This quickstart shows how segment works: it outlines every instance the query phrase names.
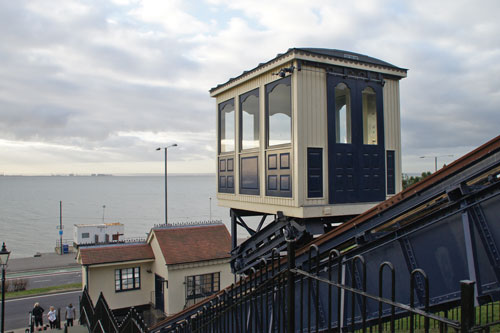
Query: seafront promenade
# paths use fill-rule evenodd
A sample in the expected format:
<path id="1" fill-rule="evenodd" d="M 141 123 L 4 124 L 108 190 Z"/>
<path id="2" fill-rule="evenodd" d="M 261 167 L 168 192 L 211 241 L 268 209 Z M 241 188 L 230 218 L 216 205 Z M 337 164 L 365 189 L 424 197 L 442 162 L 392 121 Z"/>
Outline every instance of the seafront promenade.
<path id="1" fill-rule="evenodd" d="M 29 281 L 26 289 L 31 289 L 44 286 L 67 285 L 69 278 L 81 282 L 80 266 L 75 259 L 76 254 L 72 253 L 61 255 L 54 253 L 43 253 L 38 257 L 15 258 L 9 259 L 6 277 L 8 280 L 21 278 Z M 6 333 L 12 332 L 16 333 L 25 332 L 27 321 L 27 314 L 31 309 L 35 301 L 39 301 L 47 310 L 50 304 L 63 309 L 71 301 L 78 308 L 78 301 L 79 289 L 75 290 L 71 290 L 65 289 L 58 292 L 52 292 L 46 295 L 41 294 L 7 300 L 6 309 Z M 78 332 L 75 327 L 71 332 Z"/>
<path id="2" fill-rule="evenodd" d="M 73 270 L 82 267 L 75 261 L 76 253 L 72 253 L 60 255 L 55 253 L 43 253 L 38 257 L 14 258 L 9 259 L 7 270 L 7 278 L 18 277 L 25 275 L 30 275 L 30 273 L 39 273 L 64 270 L 65 269 L 71 269 Z"/>

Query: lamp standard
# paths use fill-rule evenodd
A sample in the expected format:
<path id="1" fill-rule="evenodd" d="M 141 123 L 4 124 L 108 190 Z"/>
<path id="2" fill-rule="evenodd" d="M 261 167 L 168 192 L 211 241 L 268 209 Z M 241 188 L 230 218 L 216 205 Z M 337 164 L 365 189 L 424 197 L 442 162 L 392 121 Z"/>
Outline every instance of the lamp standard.
<path id="1" fill-rule="evenodd" d="M 439 157 L 452 157 L 455 155 L 440 155 L 438 156 L 420 156 L 420 158 L 434 158 L 435 164 L 435 173 L 437 170 L 437 162 Z"/>
<path id="2" fill-rule="evenodd" d="M 7 251 L 4 241 L 0 252 L 0 265 L 2 269 L 2 290 L 1 288 L 2 293 L 1 304 L 2 302 L 1 321 L 1 333 L 4 333 L 4 329 L 5 323 L 4 324 L 5 312 L 5 268 L 6 268 L 10 253 L 10 251 Z"/>
<path id="3" fill-rule="evenodd" d="M 165 223 L 167 226 L 168 222 L 168 210 L 167 191 L 167 152 L 168 148 L 173 147 L 177 147 L 177 145 L 175 142 L 174 144 L 167 146 L 163 148 L 160 147 L 155 150 L 159 151 L 162 149 L 164 149 L 165 153 L 165 166 L 164 168 L 165 172 L 164 176 L 165 180 Z"/>

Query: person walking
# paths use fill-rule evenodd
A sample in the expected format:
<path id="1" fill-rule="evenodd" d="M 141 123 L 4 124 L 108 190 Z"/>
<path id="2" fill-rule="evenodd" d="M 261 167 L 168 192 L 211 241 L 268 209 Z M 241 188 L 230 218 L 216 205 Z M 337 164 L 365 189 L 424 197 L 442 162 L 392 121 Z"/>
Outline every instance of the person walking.
<path id="1" fill-rule="evenodd" d="M 52 328 L 56 328 L 57 324 L 56 322 L 57 316 L 55 308 L 52 306 L 50 306 L 50 309 L 47 315 L 48 320 L 49 320 L 51 330 Z"/>
<path id="2" fill-rule="evenodd" d="M 66 308 L 66 312 L 65 317 L 67 322 L 66 323 L 67 326 L 73 326 L 73 321 L 76 315 L 76 313 L 75 309 L 72 305 L 71 302 Z"/>
<path id="3" fill-rule="evenodd" d="M 32 311 L 32 316 L 34 317 L 35 325 L 34 325 L 39 331 L 43 330 L 43 314 L 44 310 L 40 305 L 38 302 L 36 302 Z"/>

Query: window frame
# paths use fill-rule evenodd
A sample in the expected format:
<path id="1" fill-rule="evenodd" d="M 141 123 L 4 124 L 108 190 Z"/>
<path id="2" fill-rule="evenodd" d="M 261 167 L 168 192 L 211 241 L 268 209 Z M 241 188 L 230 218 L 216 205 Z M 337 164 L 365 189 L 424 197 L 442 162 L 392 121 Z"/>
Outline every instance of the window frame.
<path id="1" fill-rule="evenodd" d="M 350 85 L 346 82 L 341 82 L 334 86 L 334 91 L 335 129 L 335 144 L 353 144 L 353 121 L 352 98 L 352 91 Z M 340 123 L 340 111 L 342 108 L 337 110 L 337 99 L 345 95 L 345 119 L 345 123 Z M 340 135 L 340 130 L 342 127 L 344 128 L 346 137 L 346 142 L 342 142 Z M 346 90 L 346 94 L 337 96 L 337 90 L 342 90 L 344 89 Z M 342 89 L 342 84 L 345 88 Z"/>
<path id="2" fill-rule="evenodd" d="M 378 122 L 379 124 L 378 116 L 379 118 L 378 112 L 379 113 L 377 102 L 377 93 L 375 89 L 370 86 L 366 86 L 360 91 L 361 99 L 361 116 L 363 136 L 362 137 L 362 141 L 364 145 L 370 145 L 375 146 L 379 144 L 379 129 Z M 375 129 L 373 137 L 370 134 L 370 130 L 369 125 L 373 125 L 371 127 Z M 368 99 L 370 95 L 373 99 L 372 104 L 369 104 L 370 101 Z M 371 112 L 369 111 L 374 111 L 374 116 L 370 116 Z M 370 142 L 370 138 L 375 141 Z"/>
<path id="3" fill-rule="evenodd" d="M 214 294 L 220 290 L 220 272 L 214 272 L 212 273 L 208 273 L 196 275 L 187 276 L 185 277 L 186 291 L 185 297 L 186 301 L 190 300 L 194 300 L 204 298 Z M 210 275 L 210 288 L 211 290 L 207 293 L 202 293 L 202 288 L 208 286 L 204 279 Z M 197 277 L 199 280 L 199 284 L 198 289 L 196 283 Z M 191 296 L 190 291 L 195 291 Z M 199 289 L 199 292 L 196 290 Z"/>
<path id="4" fill-rule="evenodd" d="M 265 86 L 265 139 L 266 137 L 265 148 L 268 149 L 279 149 L 284 147 L 288 147 L 292 146 L 293 140 L 293 101 L 292 88 L 291 75 L 285 77 L 267 84 Z M 270 128 L 269 105 L 269 95 L 279 84 L 286 84 L 290 89 L 290 143 L 285 143 L 273 145 L 270 145 Z"/>
<path id="5" fill-rule="evenodd" d="M 258 150 L 261 148 L 260 136 L 261 134 L 260 121 L 261 114 L 260 105 L 260 96 L 259 87 L 249 91 L 243 94 L 239 95 L 239 108 L 238 112 L 239 122 L 239 143 L 240 151 L 246 151 L 244 152 Z M 257 140 L 257 146 L 249 148 L 243 148 L 243 138 L 244 140 L 243 133 L 243 103 L 251 96 L 256 96 L 258 104 L 257 115 L 257 126 L 259 130 Z"/>
<path id="6" fill-rule="evenodd" d="M 141 289 L 141 273 L 140 266 L 134 266 L 136 267 L 131 267 L 115 269 L 115 292 L 123 292 Z M 124 280 L 126 283 L 129 278 L 123 275 L 124 271 L 128 274 L 127 270 L 132 270 L 132 287 L 124 287 Z M 136 275 L 137 272 L 137 277 Z"/>
<path id="7" fill-rule="evenodd" d="M 236 120 L 237 118 L 236 115 L 235 100 L 236 99 L 232 98 L 230 99 L 222 102 L 218 104 L 218 125 L 217 123 L 218 129 L 218 151 L 219 155 L 228 154 L 233 154 L 236 150 Z M 234 127 L 233 136 L 233 150 L 229 151 L 222 151 L 222 122 L 221 124 L 222 116 L 222 111 L 227 105 L 231 105 L 233 108 L 234 116 L 234 120 L 233 129 Z"/>

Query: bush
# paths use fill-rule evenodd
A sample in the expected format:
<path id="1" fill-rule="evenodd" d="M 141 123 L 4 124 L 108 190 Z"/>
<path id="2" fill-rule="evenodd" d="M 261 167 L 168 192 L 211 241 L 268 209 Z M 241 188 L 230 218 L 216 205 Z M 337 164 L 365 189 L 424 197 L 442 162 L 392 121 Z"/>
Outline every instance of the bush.
<path id="1" fill-rule="evenodd" d="M 28 282 L 26 279 L 17 279 L 13 281 L 12 282 L 12 291 L 21 291 L 26 290 L 26 289 Z"/>

